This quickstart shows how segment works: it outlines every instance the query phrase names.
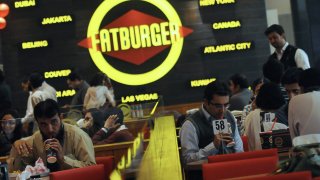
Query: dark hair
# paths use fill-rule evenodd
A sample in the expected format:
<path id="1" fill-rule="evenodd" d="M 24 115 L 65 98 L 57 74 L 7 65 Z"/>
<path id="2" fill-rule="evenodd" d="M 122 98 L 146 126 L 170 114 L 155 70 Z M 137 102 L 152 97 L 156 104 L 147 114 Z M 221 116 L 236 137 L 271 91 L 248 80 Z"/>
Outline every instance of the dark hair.
<path id="1" fill-rule="evenodd" d="M 251 87 L 252 91 L 254 92 L 257 86 L 262 83 L 264 82 L 264 78 L 260 77 L 256 79 L 252 82 Z"/>
<path id="2" fill-rule="evenodd" d="M 22 79 L 21 83 L 28 83 L 29 81 L 29 76 L 23 76 Z"/>
<path id="3" fill-rule="evenodd" d="M 281 91 L 280 86 L 274 83 L 270 82 L 268 83 L 264 83 L 261 87 L 259 92 L 256 98 L 256 106 L 264 110 L 275 110 L 279 108 L 283 105 L 285 104 L 285 100 Z"/>
<path id="4" fill-rule="evenodd" d="M 2 83 L 3 82 L 5 78 L 4 77 L 3 71 L 0 69 L 0 83 Z"/>
<path id="5" fill-rule="evenodd" d="M 11 143 L 15 143 L 13 142 L 15 141 L 22 138 L 23 137 L 22 128 L 22 124 L 20 119 L 17 119 L 19 116 L 17 111 L 13 109 L 7 109 L 3 111 L 2 111 L 0 116 L 0 120 L 2 120 L 2 119 L 5 115 L 9 115 L 9 114 L 13 116 L 16 120 L 16 124 L 15 128 L 13 132 L 14 137 L 11 139 Z M 2 127 L 0 125 L 0 131 L 2 131 Z"/>
<path id="6" fill-rule="evenodd" d="M 43 76 L 38 73 L 32 73 L 29 78 L 30 85 L 34 88 L 37 88 L 41 86 L 44 81 L 44 80 Z"/>
<path id="7" fill-rule="evenodd" d="M 102 110 L 100 110 L 96 108 L 92 108 L 90 109 L 86 112 L 90 112 L 93 118 L 93 123 L 98 125 L 102 127 L 99 128 L 103 127 L 104 123 L 105 119 L 106 121 L 105 112 Z"/>
<path id="8" fill-rule="evenodd" d="M 299 85 L 303 87 L 304 88 L 304 92 L 309 92 L 315 90 L 319 90 L 320 88 L 320 70 L 315 68 L 310 68 L 301 72 L 299 81 Z"/>
<path id="9" fill-rule="evenodd" d="M 102 73 L 96 73 L 98 74 L 94 74 L 96 75 L 91 79 L 89 83 L 91 87 L 92 86 L 96 86 L 103 85 L 103 80 L 105 79 L 105 75 Z"/>
<path id="10" fill-rule="evenodd" d="M 0 118 L 1 120 L 5 115 L 9 114 L 13 116 L 14 118 L 18 118 L 18 112 L 16 110 L 12 109 L 5 109 L 7 110 L 3 110 L 1 113 Z"/>
<path id="11" fill-rule="evenodd" d="M 264 77 L 271 81 L 272 82 L 277 83 L 275 84 L 280 84 L 282 76 L 283 76 L 284 71 L 284 67 L 282 63 L 278 60 L 274 59 L 269 59 L 263 66 L 263 73 Z"/>
<path id="12" fill-rule="evenodd" d="M 123 123 L 124 117 L 123 113 L 121 109 L 116 107 L 111 107 L 107 109 L 106 109 L 105 113 L 106 117 L 105 120 L 111 115 L 117 115 L 118 117 L 118 119 L 116 123 L 118 123 L 122 125 Z"/>
<path id="13" fill-rule="evenodd" d="M 209 101 L 211 101 L 213 96 L 213 95 L 226 96 L 230 96 L 231 92 L 227 83 L 220 81 L 216 80 L 208 84 L 205 89 L 204 94 L 204 98 Z"/>
<path id="14" fill-rule="evenodd" d="M 281 83 L 283 84 L 281 85 L 290 84 L 297 83 L 299 82 L 299 78 L 301 73 L 303 70 L 300 68 L 295 67 L 291 67 L 289 68 L 285 71 L 285 72 L 282 77 Z"/>
<path id="15" fill-rule="evenodd" d="M 70 81 L 81 80 L 82 80 L 82 79 L 81 75 L 75 72 L 71 72 L 68 76 L 67 80 L 68 78 Z"/>
<path id="16" fill-rule="evenodd" d="M 240 89 L 248 88 L 249 86 L 248 80 L 247 80 L 246 76 L 242 74 L 237 73 L 233 75 L 230 78 L 229 77 L 230 81 L 232 81 L 234 85 L 239 85 Z"/>
<path id="17" fill-rule="evenodd" d="M 57 113 L 60 117 L 60 111 L 57 102 L 52 99 L 47 99 L 44 101 L 42 101 L 37 104 L 34 108 L 34 116 L 37 121 L 38 121 L 39 118 L 50 118 L 56 115 Z"/>
<path id="18" fill-rule="evenodd" d="M 281 34 L 285 33 L 283 28 L 282 26 L 277 24 L 272 24 L 274 25 L 269 26 L 265 31 L 264 33 L 267 37 L 270 33 L 275 32 L 280 35 L 283 35 Z"/>

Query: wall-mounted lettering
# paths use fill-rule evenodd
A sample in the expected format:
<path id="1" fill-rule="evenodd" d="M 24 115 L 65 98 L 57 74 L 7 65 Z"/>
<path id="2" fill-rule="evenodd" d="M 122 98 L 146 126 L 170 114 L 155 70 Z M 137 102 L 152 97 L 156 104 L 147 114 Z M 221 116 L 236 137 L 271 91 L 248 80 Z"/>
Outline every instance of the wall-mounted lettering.
<path id="1" fill-rule="evenodd" d="M 239 20 L 235 20 L 233 21 L 217 22 L 213 23 L 212 27 L 213 27 L 214 30 L 225 29 L 237 28 L 241 27 L 241 24 Z"/>
<path id="2" fill-rule="evenodd" d="M 57 98 L 66 97 L 74 96 L 76 92 L 74 91 L 76 90 L 71 89 L 73 90 L 68 89 L 70 90 L 65 90 L 57 91 L 56 94 Z"/>
<path id="3" fill-rule="evenodd" d="M 73 21 L 73 19 L 71 15 L 61 15 L 63 16 L 47 17 L 43 18 L 41 24 L 44 25 L 56 24 L 65 23 L 69 23 Z"/>
<path id="4" fill-rule="evenodd" d="M 32 7 L 36 6 L 36 0 L 24 0 L 20 1 L 16 1 L 14 2 L 14 6 L 16 9 L 19 8 L 23 8 Z"/>
<path id="5" fill-rule="evenodd" d="M 220 5 L 229 4 L 233 4 L 237 1 L 233 0 L 200 0 L 199 2 L 200 6 L 209 6 Z"/>
<path id="6" fill-rule="evenodd" d="M 145 94 L 133 95 L 122 97 L 121 98 L 121 102 L 123 103 L 127 103 L 127 102 L 131 103 L 136 102 L 140 102 L 153 100 L 157 100 L 159 97 L 157 93 L 152 93 L 148 94 Z"/>
<path id="7" fill-rule="evenodd" d="M 225 52 L 237 51 L 241 51 L 248 50 L 252 48 L 252 42 L 240 42 L 238 43 L 230 44 L 216 45 L 212 46 L 208 46 L 204 47 L 203 53 L 205 54 L 209 54 Z"/>
<path id="8" fill-rule="evenodd" d="M 191 87 L 197 87 L 206 86 L 211 82 L 215 81 L 217 79 L 215 78 L 209 78 L 211 79 L 206 79 L 192 80 L 190 83 Z"/>
<path id="9" fill-rule="evenodd" d="M 67 69 L 63 70 L 49 71 L 44 73 L 44 76 L 46 79 L 51 78 L 64 77 L 68 76 L 71 72 L 71 71 L 70 69 Z"/>
<path id="10" fill-rule="evenodd" d="M 38 40 L 38 41 L 22 42 L 21 44 L 21 48 L 24 49 L 29 49 L 40 48 L 47 47 L 49 43 L 48 42 L 47 40 Z"/>

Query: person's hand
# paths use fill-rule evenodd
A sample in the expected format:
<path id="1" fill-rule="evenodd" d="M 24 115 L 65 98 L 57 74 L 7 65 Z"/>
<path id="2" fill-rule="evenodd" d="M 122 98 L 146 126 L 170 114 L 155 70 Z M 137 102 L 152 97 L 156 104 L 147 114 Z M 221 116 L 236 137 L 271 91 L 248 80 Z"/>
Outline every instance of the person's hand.
<path id="1" fill-rule="evenodd" d="M 23 156 L 27 156 L 32 153 L 32 148 L 28 143 L 27 145 L 27 141 L 23 140 L 19 140 L 15 141 L 13 145 L 16 150 L 17 151 L 19 155 Z"/>
<path id="2" fill-rule="evenodd" d="M 56 151 L 57 155 L 57 159 L 60 164 L 62 164 L 64 161 L 64 154 L 63 149 L 59 141 L 60 140 L 58 140 L 54 138 L 50 141 L 50 147 L 54 150 Z"/>
<path id="3" fill-rule="evenodd" d="M 226 142 L 226 144 L 227 144 L 233 141 L 233 137 L 232 139 L 231 134 L 227 133 L 223 133 L 215 135 L 214 134 L 214 139 L 213 141 L 214 145 L 216 148 L 220 147 L 222 141 Z"/>
<path id="4" fill-rule="evenodd" d="M 118 120 L 118 116 L 116 115 L 110 115 L 106 121 L 105 120 L 104 128 L 111 129 L 109 128 L 113 128 L 119 125 L 119 123 L 116 124 L 115 122 Z"/>

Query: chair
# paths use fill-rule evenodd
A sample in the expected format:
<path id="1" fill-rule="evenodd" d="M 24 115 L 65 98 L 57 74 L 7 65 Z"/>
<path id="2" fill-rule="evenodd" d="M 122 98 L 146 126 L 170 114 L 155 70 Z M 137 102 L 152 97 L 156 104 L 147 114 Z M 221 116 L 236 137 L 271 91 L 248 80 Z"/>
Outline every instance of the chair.
<path id="1" fill-rule="evenodd" d="M 301 172 L 295 172 L 284 174 L 272 175 L 268 176 L 254 177 L 250 178 L 246 178 L 246 179 L 251 180 L 312 180 L 312 176 L 310 171 L 303 171 Z"/>
<path id="2" fill-rule="evenodd" d="M 278 154 L 277 149 L 266 149 L 266 150 L 248 151 L 250 152 L 237 153 L 220 155 L 210 156 L 208 158 L 208 163 L 212 163 L 229 161 L 240 160 L 250 159 L 254 158 L 269 157 L 274 157 L 278 158 Z"/>
<path id="3" fill-rule="evenodd" d="M 247 136 L 241 136 L 241 139 L 243 143 L 243 146 L 244 152 L 248 152 L 249 151 L 248 138 Z"/>
<path id="4" fill-rule="evenodd" d="M 277 164 L 278 160 L 277 157 L 273 156 L 269 156 L 271 157 L 255 158 L 243 160 L 230 161 L 215 163 L 202 164 L 203 175 L 204 180 L 233 178 L 237 177 L 255 175 L 274 172 L 273 171 L 277 168 Z"/>
<path id="5" fill-rule="evenodd" d="M 98 165 L 96 165 L 79 168 L 72 169 L 54 172 L 52 173 L 50 173 L 50 180 L 68 180 L 72 179 L 81 180 L 86 180 L 90 179 L 99 180 L 105 180 L 106 178 L 104 170 L 104 165 L 100 164 Z"/>
<path id="6" fill-rule="evenodd" d="M 108 180 L 111 173 L 114 170 L 115 166 L 114 160 L 113 156 L 107 156 L 103 157 L 96 157 L 95 159 L 97 164 L 103 164 L 104 166 L 104 170 L 106 178 Z"/>

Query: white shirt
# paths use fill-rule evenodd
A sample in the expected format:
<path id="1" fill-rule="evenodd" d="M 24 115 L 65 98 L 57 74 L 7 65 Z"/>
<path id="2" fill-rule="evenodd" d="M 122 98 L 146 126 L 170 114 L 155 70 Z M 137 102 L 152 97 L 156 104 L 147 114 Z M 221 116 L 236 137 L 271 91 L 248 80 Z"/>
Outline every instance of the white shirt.
<path id="1" fill-rule="evenodd" d="M 49 98 L 54 100 L 57 101 L 56 92 L 56 90 L 51 86 L 44 81 L 39 89 L 40 90 L 44 91 L 48 93 Z"/>
<path id="2" fill-rule="evenodd" d="M 298 136 L 312 134 L 320 134 L 320 113 L 319 109 L 320 105 L 320 92 L 318 91 L 315 91 L 311 92 L 299 95 L 292 98 L 289 103 L 288 117 L 288 121 L 290 132 L 291 137 L 292 139 Z"/>
<path id="3" fill-rule="evenodd" d="M 50 94 L 47 92 L 42 90 L 41 91 L 39 87 L 35 92 L 32 93 L 31 98 L 32 107 L 34 108 L 38 103 L 46 100 L 47 99 L 52 99 L 52 94 Z"/>
<path id="4" fill-rule="evenodd" d="M 87 110 L 93 108 L 99 108 L 103 106 L 106 101 L 107 98 L 112 105 L 113 106 L 115 106 L 115 101 L 111 94 L 107 88 L 106 86 L 100 85 L 102 86 L 89 87 L 85 96 L 84 102 L 84 106 Z"/>
<path id="5" fill-rule="evenodd" d="M 304 70 L 310 68 L 310 66 L 308 56 L 303 50 L 298 48 L 296 51 L 294 58 L 297 66 L 298 68 L 302 68 Z M 282 52 L 275 51 L 276 55 L 277 55 L 277 59 L 280 60 L 282 57 L 285 50 L 289 44 L 290 43 L 286 42 L 281 51 Z"/>
<path id="6" fill-rule="evenodd" d="M 191 121 L 185 121 L 182 126 L 179 133 L 181 144 L 182 156 L 183 162 L 184 164 L 195 161 L 201 160 L 206 158 L 211 155 L 214 155 L 218 153 L 218 149 L 216 149 L 213 143 L 213 139 L 208 145 L 201 149 L 199 149 L 199 139 L 194 126 Z M 242 141 L 238 132 L 237 126 L 235 126 L 235 132 L 234 136 L 235 146 L 234 145 L 235 152 L 243 152 L 243 145 Z M 207 120 L 211 117 L 209 113 L 204 109 L 203 104 L 201 109 L 205 116 Z M 212 132 L 213 134 L 213 129 Z"/>

